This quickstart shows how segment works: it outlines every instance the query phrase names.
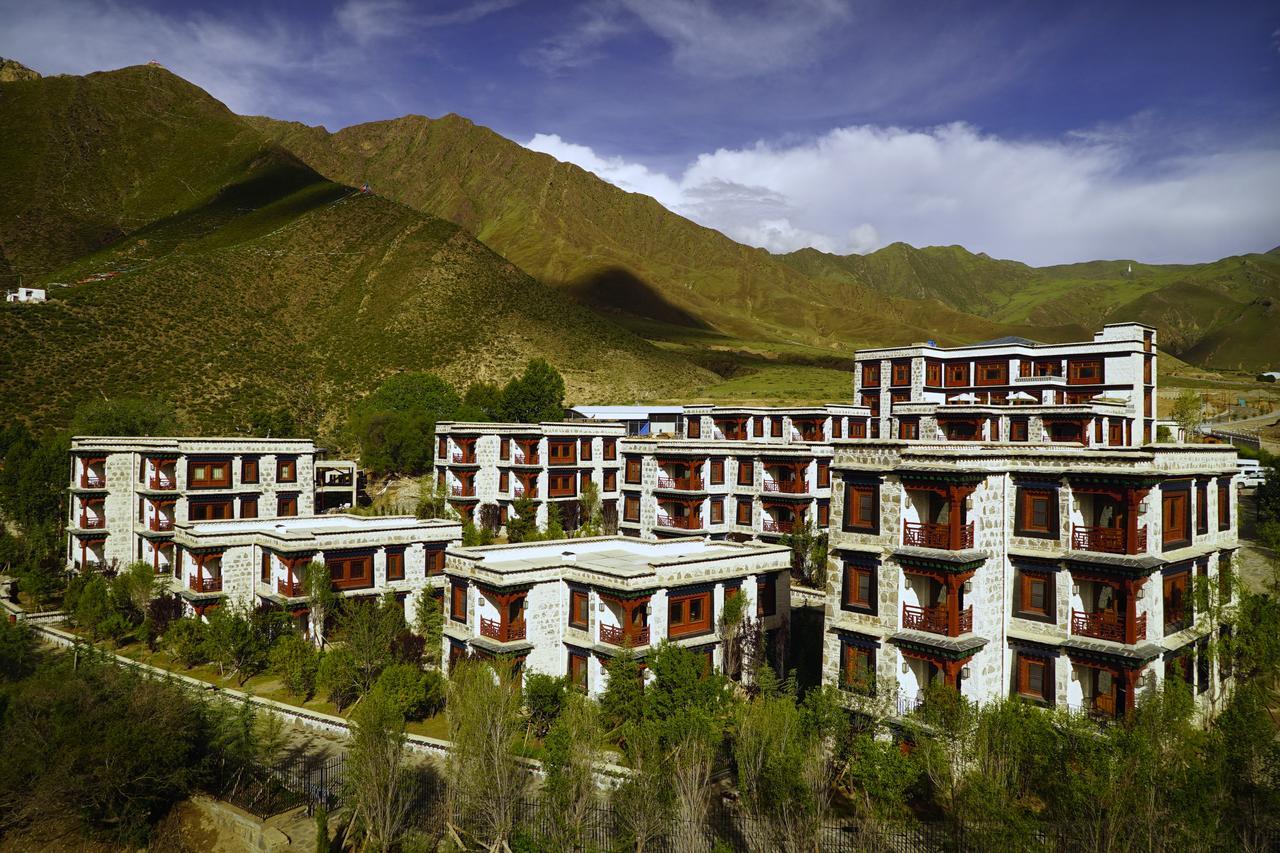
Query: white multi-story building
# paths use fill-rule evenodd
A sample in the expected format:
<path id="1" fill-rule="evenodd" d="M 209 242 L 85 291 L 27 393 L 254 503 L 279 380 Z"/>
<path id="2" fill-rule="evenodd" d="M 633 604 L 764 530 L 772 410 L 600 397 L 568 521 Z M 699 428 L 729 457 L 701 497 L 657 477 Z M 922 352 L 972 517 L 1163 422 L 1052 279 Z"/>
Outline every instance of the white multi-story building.
<path id="1" fill-rule="evenodd" d="M 596 483 L 605 513 L 616 513 L 618 492 L 619 442 L 626 433 L 621 423 L 582 421 L 527 424 L 442 422 L 437 425 L 436 471 L 437 483 L 447 494 L 451 505 L 460 516 L 496 531 L 505 526 L 516 500 L 526 497 L 537 502 L 537 524 L 543 529 L 547 522 L 549 504 L 556 503 L 564 530 L 575 531 L 580 523 L 580 500 L 587 482 Z"/>
<path id="2" fill-rule="evenodd" d="M 139 560 L 151 563 L 159 573 L 173 566 L 173 533 L 176 525 L 188 521 L 269 518 L 313 515 L 316 511 L 317 472 L 331 469 L 354 474 L 352 462 L 318 461 L 319 450 L 310 440 L 231 437 L 79 437 L 71 441 L 67 562 L 68 568 L 123 566 Z M 324 488 L 330 499 L 336 491 L 349 505 L 355 502 L 354 476 L 349 486 Z"/>
<path id="3" fill-rule="evenodd" d="M 446 555 L 448 590 L 443 654 L 450 664 L 464 656 L 509 657 L 524 670 L 569 677 L 580 689 L 597 696 L 607 684 L 606 661 L 628 648 L 642 655 L 665 639 L 703 655 L 709 667 L 722 668 L 725 648 L 718 624 L 726 596 L 745 595 L 744 613 L 770 649 L 788 616 L 790 551 L 784 547 L 691 539 L 648 541 L 627 537 L 600 538 L 449 549 Z"/>
<path id="4" fill-rule="evenodd" d="M 900 711 L 913 708 L 926 684 L 943 681 L 979 703 L 1010 695 L 1106 717 L 1123 716 L 1143 689 L 1173 678 L 1185 679 L 1204 705 L 1221 694 L 1229 670 L 1218 666 L 1211 647 L 1221 631 L 1217 618 L 1231 603 L 1231 555 L 1238 545 L 1235 503 L 1236 452 L 1226 445 L 1159 445 L 1136 449 L 1081 448 L 1056 444 L 984 445 L 913 441 L 869 441 L 838 444 L 833 465 L 832 550 L 840 569 L 830 574 L 824 644 L 824 679 L 856 693 L 896 698 Z M 1194 604 L 1198 579 L 1210 611 L 1197 613 Z"/>
<path id="5" fill-rule="evenodd" d="M 1156 441 L 1156 331 L 1138 323 L 1108 324 L 1088 342 L 1043 344 L 1020 338 L 1005 338 L 967 346 L 940 348 L 931 343 L 858 351 L 855 358 L 854 399 L 871 410 L 870 437 L 954 441 L 1068 442 L 1111 447 L 1139 446 Z"/>
<path id="6" fill-rule="evenodd" d="M 209 607 L 229 603 L 242 607 L 255 607 L 264 601 L 304 617 L 308 606 L 304 584 L 304 568 L 313 561 L 325 564 L 334 590 L 343 597 L 381 596 L 389 592 L 408 603 L 406 617 L 411 623 L 415 616 L 413 594 L 425 586 L 444 587 L 445 546 L 461 539 L 461 524 L 457 521 L 423 520 L 408 516 L 372 516 L 328 515 L 319 516 L 223 521 L 178 522 L 173 536 L 174 558 L 171 573 L 174 588 L 194 612 L 202 616 Z"/>

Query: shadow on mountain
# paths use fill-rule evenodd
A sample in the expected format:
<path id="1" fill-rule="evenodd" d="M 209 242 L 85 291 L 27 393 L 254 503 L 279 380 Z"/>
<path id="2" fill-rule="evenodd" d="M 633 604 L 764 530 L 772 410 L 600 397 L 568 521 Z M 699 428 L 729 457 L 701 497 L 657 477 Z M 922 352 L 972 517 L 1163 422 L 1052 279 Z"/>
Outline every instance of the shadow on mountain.
<path id="1" fill-rule="evenodd" d="M 695 329 L 710 330 L 714 328 L 703 320 L 671 302 L 654 287 L 627 269 L 615 266 L 598 271 L 571 283 L 566 289 L 578 301 L 598 311 L 623 314 Z"/>

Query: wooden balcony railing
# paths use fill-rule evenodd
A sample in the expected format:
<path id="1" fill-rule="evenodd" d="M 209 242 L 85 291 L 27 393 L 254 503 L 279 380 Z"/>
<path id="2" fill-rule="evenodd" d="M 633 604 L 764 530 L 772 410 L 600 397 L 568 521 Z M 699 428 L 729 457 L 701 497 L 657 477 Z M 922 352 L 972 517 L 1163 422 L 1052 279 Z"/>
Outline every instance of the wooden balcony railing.
<path id="1" fill-rule="evenodd" d="M 91 518 L 81 515 L 79 523 L 80 529 L 100 529 L 106 527 L 105 517 L 99 516 Z"/>
<path id="2" fill-rule="evenodd" d="M 526 625 L 524 621 L 515 622 L 505 625 L 498 621 L 482 617 L 480 625 L 480 635 L 500 642 L 509 642 L 522 640 L 526 639 Z"/>
<path id="3" fill-rule="evenodd" d="M 617 626 L 600 624 L 600 642 L 620 647 L 629 644 L 633 647 L 648 645 L 650 637 L 650 631 L 648 626 L 627 630 Z"/>
<path id="4" fill-rule="evenodd" d="M 904 522 L 903 544 L 907 546 L 931 548 L 945 550 L 951 549 L 951 525 L 947 524 Z M 970 522 L 962 527 L 960 533 L 960 548 L 972 548 L 974 543 L 974 523 Z"/>
<path id="5" fill-rule="evenodd" d="M 174 521 L 171 519 L 157 517 L 151 520 L 150 530 L 159 532 L 170 531 L 174 529 Z"/>
<path id="6" fill-rule="evenodd" d="M 476 464 L 476 456 L 474 452 L 470 453 L 467 453 L 455 451 L 452 455 L 452 462 L 460 464 Z"/>
<path id="7" fill-rule="evenodd" d="M 468 497 L 475 496 L 475 490 L 473 486 L 469 488 L 461 484 L 453 484 L 451 487 L 451 495 L 457 497 Z"/>
<path id="8" fill-rule="evenodd" d="M 700 516 L 694 515 L 678 517 L 659 513 L 656 523 L 660 526 L 678 529 L 694 530 L 701 529 L 702 525 Z"/>
<path id="9" fill-rule="evenodd" d="M 903 608 L 902 627 L 906 630 L 916 630 L 948 636 L 956 636 L 972 631 L 973 610 L 971 606 L 959 612 L 957 625 L 954 634 L 949 628 L 946 606 L 922 607 L 904 604 Z"/>
<path id="10" fill-rule="evenodd" d="M 105 477 L 101 476 L 86 474 L 81 477 L 81 488 L 105 488 L 106 484 Z"/>
<path id="11" fill-rule="evenodd" d="M 1121 643 L 1125 642 L 1125 617 L 1109 611 L 1087 612 L 1072 610 L 1071 630 L 1073 634 Z M 1135 640 L 1145 640 L 1147 635 L 1147 614 L 1140 614 L 1135 621 Z"/>
<path id="12" fill-rule="evenodd" d="M 154 476 L 148 479 L 148 488 L 152 490 L 171 490 L 176 488 L 176 479 L 172 477 L 160 476 Z"/>
<path id="13" fill-rule="evenodd" d="M 795 522 L 791 521 L 782 521 L 765 518 L 762 523 L 764 532 L 775 533 L 789 533 L 793 531 L 795 527 Z"/>
<path id="14" fill-rule="evenodd" d="M 1101 527 L 1073 525 L 1071 549 L 1107 553 L 1122 554 L 1127 553 L 1125 529 L 1117 527 Z M 1147 531 L 1145 527 L 1138 529 L 1135 553 L 1145 553 L 1147 546 Z"/>
<path id="15" fill-rule="evenodd" d="M 295 580 L 277 579 L 277 593 L 286 597 L 300 597 L 304 595 L 304 588 L 301 581 Z"/>
<path id="16" fill-rule="evenodd" d="M 701 489 L 702 485 L 701 480 L 691 477 L 685 477 L 675 478 L 659 474 L 657 477 L 656 484 L 658 488 L 668 489 L 685 490 L 691 491 Z"/>
<path id="17" fill-rule="evenodd" d="M 203 578 L 192 574 L 189 578 L 189 588 L 195 592 L 206 593 L 221 592 L 223 587 L 222 577 Z"/>
<path id="18" fill-rule="evenodd" d="M 763 482 L 763 492 L 790 494 L 805 494 L 808 492 L 807 481 L 804 479 L 799 479 L 788 481 L 773 480 L 766 478 Z"/>

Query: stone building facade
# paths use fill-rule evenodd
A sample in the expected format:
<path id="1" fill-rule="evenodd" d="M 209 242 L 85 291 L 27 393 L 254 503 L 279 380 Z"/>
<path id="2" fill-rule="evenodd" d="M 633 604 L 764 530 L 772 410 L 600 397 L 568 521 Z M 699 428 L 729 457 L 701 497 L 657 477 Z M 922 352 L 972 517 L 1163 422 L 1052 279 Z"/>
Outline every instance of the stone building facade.
<path id="1" fill-rule="evenodd" d="M 641 656 L 665 639 L 703 655 L 709 667 L 724 667 L 726 644 L 719 627 L 726 596 L 743 595 L 746 628 L 760 631 L 766 642 L 777 642 L 779 629 L 786 624 L 790 606 L 788 549 L 776 546 L 687 539 L 653 541 L 627 537 L 598 538 L 449 549 L 445 558 L 448 583 L 443 654 L 450 664 L 465 656 L 511 657 L 522 670 L 568 677 L 589 695 L 599 695 L 607 684 L 606 662 L 628 648 Z"/>

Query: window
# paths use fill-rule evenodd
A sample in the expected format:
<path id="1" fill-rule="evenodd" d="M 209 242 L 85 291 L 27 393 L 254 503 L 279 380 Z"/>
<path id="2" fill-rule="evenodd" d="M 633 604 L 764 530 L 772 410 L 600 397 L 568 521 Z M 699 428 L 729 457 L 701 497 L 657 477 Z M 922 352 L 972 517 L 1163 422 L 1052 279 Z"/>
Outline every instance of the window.
<path id="1" fill-rule="evenodd" d="M 298 512 L 298 496 L 295 494 L 283 494 L 277 496 L 277 517 L 290 517 L 297 516 Z"/>
<path id="2" fill-rule="evenodd" d="M 242 465 L 241 482 L 247 484 L 255 484 L 259 482 L 259 459 L 256 457 L 244 457 L 242 460 Z"/>
<path id="3" fill-rule="evenodd" d="M 777 574 L 769 574 L 757 579 L 757 617 L 767 617 L 775 615 L 777 603 Z"/>
<path id="4" fill-rule="evenodd" d="M 897 361 L 892 364 L 892 371 L 891 384 L 894 386 L 905 386 L 910 385 L 911 377 L 911 367 L 910 362 L 903 362 Z"/>
<path id="5" fill-rule="evenodd" d="M 1165 575 L 1163 581 L 1163 602 L 1164 630 L 1166 635 L 1182 630 L 1192 625 L 1192 603 L 1189 592 L 1190 571 L 1188 569 Z"/>
<path id="6" fill-rule="evenodd" d="M 258 498 L 256 497 L 242 497 L 240 500 L 240 518 L 245 519 L 254 519 L 258 518 Z"/>
<path id="7" fill-rule="evenodd" d="M 550 497 L 556 497 L 573 496 L 575 493 L 575 475 L 571 473 L 567 474 L 549 474 L 548 479 Z"/>
<path id="8" fill-rule="evenodd" d="M 438 450 L 437 457 L 442 460 L 447 457 L 447 439 L 441 436 L 438 440 Z"/>
<path id="9" fill-rule="evenodd" d="M 1196 528 L 1196 534 L 1202 536 L 1208 533 L 1208 482 L 1203 480 L 1196 483 L 1196 515 L 1197 519 Z"/>
<path id="10" fill-rule="evenodd" d="M 874 616 L 877 612 L 877 567 L 873 564 L 857 564 L 846 561 L 844 568 L 841 605 L 844 610 L 867 613 Z"/>
<path id="11" fill-rule="evenodd" d="M 770 437 L 782 437 L 783 419 L 781 415 L 771 417 L 770 422 Z"/>
<path id="12" fill-rule="evenodd" d="M 589 628 L 589 596 L 587 590 L 570 589 L 569 611 L 568 622 L 569 626 L 585 630 Z"/>
<path id="13" fill-rule="evenodd" d="M 1119 420 L 1112 419 L 1108 423 L 1108 437 L 1107 442 L 1109 446 L 1121 446 L 1125 444 L 1124 435 L 1124 422 Z"/>
<path id="14" fill-rule="evenodd" d="M 908 418 L 904 418 L 899 421 L 899 433 L 898 438 L 904 440 L 917 440 L 919 437 L 919 423 L 918 419 Z"/>
<path id="15" fill-rule="evenodd" d="M 1231 525 L 1231 492 L 1229 479 L 1223 479 L 1219 481 L 1217 493 L 1217 513 L 1218 519 L 1217 526 L 1219 531 L 1228 530 Z"/>
<path id="16" fill-rule="evenodd" d="M 879 413 L 880 393 L 865 393 L 861 395 L 861 405 L 869 409 L 872 416 L 877 416 Z"/>
<path id="17" fill-rule="evenodd" d="M 846 639 L 841 639 L 841 653 L 840 688 L 846 690 L 865 695 L 875 695 L 875 651 L 874 647 L 855 644 Z"/>
<path id="18" fill-rule="evenodd" d="M 893 391 L 890 395 L 891 403 L 904 403 L 909 402 L 910 398 L 909 392 L 905 391 Z"/>
<path id="19" fill-rule="evenodd" d="M 844 420 L 846 419 L 833 417 L 831 420 L 831 433 L 833 439 L 838 439 L 842 437 Z"/>
<path id="20" fill-rule="evenodd" d="M 625 521 L 632 522 L 640 522 L 640 498 L 631 494 L 624 497 L 624 510 L 623 517 Z"/>
<path id="21" fill-rule="evenodd" d="M 1084 360 L 1080 359 L 1073 359 L 1068 361 L 1068 370 L 1067 374 L 1068 384 L 1096 384 L 1103 381 L 1103 372 L 1102 361 L 1095 359 Z"/>
<path id="22" fill-rule="evenodd" d="M 858 483 L 847 483 L 845 487 L 844 510 L 844 530 L 851 531 L 873 533 L 879 533 L 878 486 L 874 484 Z"/>
<path id="23" fill-rule="evenodd" d="M 566 440 L 558 440 L 548 442 L 549 458 L 550 465 L 565 464 L 573 464 L 575 461 L 575 442 Z"/>
<path id="24" fill-rule="evenodd" d="M 672 637 L 687 636 L 711 632 L 712 623 L 712 603 L 710 590 L 692 593 L 674 594 L 670 595 L 668 601 L 668 635 Z"/>
<path id="25" fill-rule="evenodd" d="M 1028 441 L 1029 433 L 1029 423 L 1027 419 L 1023 418 L 1011 418 L 1009 424 L 1009 440 L 1016 442 L 1024 442 Z"/>
<path id="26" fill-rule="evenodd" d="M 297 481 L 296 458 L 292 457 L 279 457 L 277 461 L 277 482 L 290 483 Z"/>
<path id="27" fill-rule="evenodd" d="M 1015 686 L 1015 695 L 1041 703 L 1053 704 L 1055 693 L 1053 659 L 1020 651 L 1016 653 L 1017 664 L 1016 669 L 1017 682 Z"/>
<path id="28" fill-rule="evenodd" d="M 466 623 L 467 619 L 467 587 L 465 583 L 456 580 L 451 583 L 450 592 L 450 620 Z"/>
<path id="29" fill-rule="evenodd" d="M 388 548 L 386 552 L 386 577 L 387 581 L 403 580 L 405 576 L 404 550 L 399 548 L 393 549 Z"/>
<path id="30" fill-rule="evenodd" d="M 631 484 L 637 484 L 641 483 L 642 475 L 641 458 L 633 456 L 626 457 L 624 482 Z"/>
<path id="31" fill-rule="evenodd" d="M 933 387 L 940 387 L 942 384 L 942 366 L 940 362 L 931 360 L 926 362 L 925 369 L 925 385 Z"/>
<path id="32" fill-rule="evenodd" d="M 1165 486 L 1162 490 L 1163 529 L 1162 542 L 1164 548 L 1168 549 L 1191 545 L 1189 488 Z"/>
<path id="33" fill-rule="evenodd" d="M 233 518 L 233 501 L 229 498 L 223 499 L 191 500 L 188 507 L 188 518 L 192 521 L 217 520 L 228 520 Z"/>
<path id="34" fill-rule="evenodd" d="M 1015 531 L 1016 535 L 1023 536 L 1054 539 L 1058 537 L 1058 497 L 1055 489 L 1018 486 L 1016 494 L 1017 503 Z"/>
<path id="35" fill-rule="evenodd" d="M 344 589 L 369 587 L 373 585 L 372 568 L 373 555 L 367 554 L 342 555 L 326 557 L 326 566 L 329 571 L 332 584 L 336 589 Z"/>
<path id="36" fill-rule="evenodd" d="M 616 459 L 616 439 L 612 438 L 606 438 L 602 440 L 603 452 L 603 459 L 607 461 L 612 461 Z"/>
<path id="37" fill-rule="evenodd" d="M 849 438 L 866 438 L 866 425 L 865 421 L 858 421 L 853 421 L 849 424 L 848 435 Z"/>
<path id="38" fill-rule="evenodd" d="M 829 501 L 819 501 L 817 505 L 817 522 L 819 527 L 825 530 L 829 523 Z"/>
<path id="39" fill-rule="evenodd" d="M 505 495 L 509 492 L 510 484 L 510 479 L 509 472 L 504 470 L 499 473 L 499 493 Z"/>
<path id="40" fill-rule="evenodd" d="M 753 507 L 751 499 L 743 498 L 737 499 L 736 514 L 736 523 L 741 526 L 751 526 L 752 522 Z"/>
<path id="41" fill-rule="evenodd" d="M 611 470 L 604 472 L 604 483 L 602 491 L 607 492 L 605 493 L 617 491 L 617 480 L 616 471 Z"/>
<path id="42" fill-rule="evenodd" d="M 225 461 L 196 460 L 190 463 L 188 469 L 188 487 L 193 488 L 213 488 L 230 486 L 230 463 Z"/>
<path id="43" fill-rule="evenodd" d="M 724 521 L 724 502 L 723 498 L 713 498 L 710 503 L 710 516 L 712 524 L 722 524 Z"/>
<path id="44" fill-rule="evenodd" d="M 445 552 L 443 547 L 428 547 L 425 552 L 425 571 L 427 576 L 434 576 L 442 574 L 444 570 L 445 560 Z"/>
<path id="45" fill-rule="evenodd" d="M 1008 361 L 987 361 L 978 363 L 975 370 L 976 376 L 976 385 L 983 386 L 999 385 L 1008 384 Z"/>
<path id="46" fill-rule="evenodd" d="M 955 363 L 946 365 L 946 387 L 962 387 L 968 385 L 969 367 L 967 363 Z"/>
<path id="47" fill-rule="evenodd" d="M 739 459 L 737 471 L 737 484 L 749 486 L 754 484 L 754 470 L 753 461 L 749 459 Z"/>
<path id="48" fill-rule="evenodd" d="M 260 582 L 266 584 L 270 584 L 272 572 L 272 559 L 270 553 L 264 550 L 261 555 L 260 576 Z"/>
<path id="49" fill-rule="evenodd" d="M 1056 622 L 1056 607 L 1055 576 L 1052 570 L 1040 570 L 1019 568 L 1015 570 L 1014 615 L 1023 618 L 1052 624 Z"/>
<path id="50" fill-rule="evenodd" d="M 722 485 L 725 481 L 725 464 L 723 459 L 712 459 L 710 465 L 710 483 L 713 485 Z"/>
<path id="51" fill-rule="evenodd" d="M 869 388 L 879 387 L 880 381 L 880 365 L 877 363 L 869 363 L 862 366 L 862 386 Z"/>
<path id="52" fill-rule="evenodd" d="M 499 459 L 503 461 L 509 461 L 511 453 L 510 446 L 511 443 L 509 439 L 505 438 L 499 438 Z"/>
<path id="53" fill-rule="evenodd" d="M 686 434 L 687 438 L 694 439 L 700 438 L 701 428 L 701 418 L 698 416 L 693 416 L 686 419 Z"/>
<path id="54" fill-rule="evenodd" d="M 568 653 L 568 672 L 571 683 L 579 691 L 586 692 L 588 688 L 588 665 L 589 659 L 586 653 L 570 649 Z"/>
<path id="55" fill-rule="evenodd" d="M 580 442 L 579 458 L 583 461 L 591 461 L 593 457 L 592 439 L 588 438 L 582 438 Z"/>

